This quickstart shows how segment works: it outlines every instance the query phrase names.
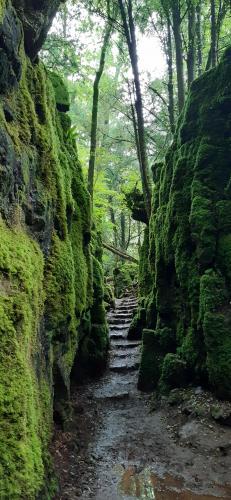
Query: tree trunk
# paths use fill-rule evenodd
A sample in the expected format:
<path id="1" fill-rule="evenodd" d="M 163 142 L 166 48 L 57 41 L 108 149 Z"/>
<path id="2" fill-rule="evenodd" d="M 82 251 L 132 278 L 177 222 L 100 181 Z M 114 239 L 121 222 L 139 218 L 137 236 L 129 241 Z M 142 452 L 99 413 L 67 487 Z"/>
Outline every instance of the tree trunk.
<path id="1" fill-rule="evenodd" d="M 120 218 L 121 232 L 121 248 L 122 250 L 126 250 L 126 232 L 125 228 L 126 224 L 125 216 L 124 212 L 121 212 Z"/>
<path id="2" fill-rule="evenodd" d="M 126 250 L 127 250 L 130 244 L 131 238 L 131 216 L 129 213 L 128 224 L 128 235 L 126 245 Z"/>
<path id="3" fill-rule="evenodd" d="M 141 249 L 141 245 L 142 247 L 141 242 L 141 222 L 139 221 L 137 221 L 138 235 L 138 249 L 139 255 L 140 257 Z"/>
<path id="4" fill-rule="evenodd" d="M 105 31 L 102 48 L 101 49 L 100 61 L 98 70 L 97 70 L 94 82 L 93 89 L 92 115 L 91 124 L 91 132 L 90 155 L 89 159 L 88 180 L 88 189 L 93 203 L 94 176 L 95 170 L 96 151 L 97 143 L 97 136 L 98 114 L 99 88 L 100 80 L 104 70 L 106 53 L 112 29 L 111 24 L 108 24 Z"/>
<path id="5" fill-rule="evenodd" d="M 192 0 L 188 0 L 188 45 L 187 62 L 188 84 L 188 89 L 195 77 L 195 43 L 196 21 L 196 11 L 195 6 Z"/>
<path id="6" fill-rule="evenodd" d="M 106 249 L 113 253 L 113 254 L 117 255 L 123 259 L 128 260 L 135 263 L 139 263 L 139 261 L 135 258 L 131 256 L 125 252 L 121 250 L 116 248 L 109 244 L 104 242 L 102 242 L 102 246 Z"/>
<path id="7" fill-rule="evenodd" d="M 109 196 L 108 200 L 109 204 L 109 209 L 111 222 L 113 225 L 114 243 L 115 247 L 117 247 L 117 230 L 116 223 L 115 214 L 113 206 L 113 200 L 112 196 Z"/>
<path id="8" fill-rule="evenodd" d="M 202 72 L 202 65 L 203 61 L 202 50 L 202 38 L 201 19 L 201 5 L 200 1 L 199 1 L 196 8 L 196 27 L 197 47 L 197 72 L 198 76 L 200 76 Z"/>
<path id="9" fill-rule="evenodd" d="M 149 219 L 151 212 L 151 185 L 146 148 L 145 129 L 144 125 L 143 108 L 142 97 L 138 64 L 137 48 L 135 30 L 132 9 L 132 0 L 128 0 L 127 15 L 123 0 L 118 0 L 120 10 L 127 43 L 133 74 L 135 87 L 136 97 L 135 107 L 137 119 L 137 128 L 139 144 L 140 160 L 140 166 L 142 185 L 147 213 Z"/>
<path id="10" fill-rule="evenodd" d="M 211 41 L 210 48 L 206 65 L 206 70 L 209 70 L 212 65 L 212 67 L 216 65 L 218 61 L 218 48 L 221 29 L 228 9 L 230 8 L 229 0 L 220 1 L 219 9 L 218 14 L 216 20 L 216 4 L 215 0 L 211 0 Z"/>
<path id="11" fill-rule="evenodd" d="M 181 20 L 180 11 L 179 0 L 172 0 L 172 9 L 173 29 L 175 44 L 176 63 L 177 77 L 178 99 L 178 108 L 180 113 L 184 105 L 185 97 L 184 73 L 182 40 L 181 31 Z"/>
<path id="12" fill-rule="evenodd" d="M 211 65 L 212 67 L 216 66 L 217 60 L 217 36 L 216 17 L 216 11 L 215 0 L 211 0 L 211 46 Z"/>
<path id="13" fill-rule="evenodd" d="M 167 22 L 167 41 L 166 54 L 167 58 L 168 78 L 168 99 L 169 101 L 168 106 L 168 110 L 170 126 L 172 134 L 174 134 L 175 128 L 174 104 L 174 93 L 173 72 L 173 64 L 172 43 L 171 25 L 170 20 L 168 15 Z"/>

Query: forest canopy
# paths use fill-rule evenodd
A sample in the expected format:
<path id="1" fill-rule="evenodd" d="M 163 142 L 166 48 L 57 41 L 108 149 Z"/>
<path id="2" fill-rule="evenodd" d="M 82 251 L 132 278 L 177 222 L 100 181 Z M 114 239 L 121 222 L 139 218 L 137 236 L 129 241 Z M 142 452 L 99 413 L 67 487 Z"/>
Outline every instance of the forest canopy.
<path id="1" fill-rule="evenodd" d="M 230 0 L 207 0 L 202 2 L 197 0 L 149 0 L 144 3 L 138 0 L 79 1 L 67 0 L 61 7 L 41 53 L 42 57 L 50 71 L 60 73 L 67 82 L 71 100 L 70 112 L 72 127 L 68 133 L 77 141 L 79 155 L 93 200 L 94 217 L 106 242 L 137 257 L 143 237 L 144 224 L 150 217 L 152 183 L 157 165 L 162 162 L 177 126 L 178 117 L 181 112 L 192 81 L 217 64 L 229 42 Z M 114 257 L 106 253 L 104 257 L 110 267 L 114 265 Z M 136 204 L 143 203 L 143 211 Z"/>

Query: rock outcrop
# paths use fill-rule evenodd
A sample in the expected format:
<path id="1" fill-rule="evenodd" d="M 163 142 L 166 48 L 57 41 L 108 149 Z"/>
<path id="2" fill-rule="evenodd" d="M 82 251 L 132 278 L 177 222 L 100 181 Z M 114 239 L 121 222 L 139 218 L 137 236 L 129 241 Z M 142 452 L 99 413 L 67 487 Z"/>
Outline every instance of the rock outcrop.
<path id="1" fill-rule="evenodd" d="M 48 447 L 52 431 L 53 412 L 63 422 L 67 415 L 71 373 L 74 365 L 76 371 L 82 355 L 85 364 L 102 364 L 105 360 L 108 340 L 103 297 L 103 283 L 100 259 L 100 243 L 96 237 L 91 241 L 91 215 L 89 195 L 85 186 L 74 140 L 69 131 L 71 124 L 68 115 L 68 96 L 64 85 L 57 75 L 49 75 L 37 55 L 60 1 L 19 1 L 1 0 L 0 5 L 0 284 L 0 497 L 16 499 L 23 498 L 50 498 L 51 492 L 46 489 L 46 479 L 51 470 Z M 93 314 L 93 304 L 97 306 Z"/>
<path id="2" fill-rule="evenodd" d="M 193 82 L 173 143 L 167 154 L 165 164 L 153 168 L 155 186 L 153 197 L 153 210 L 149 228 L 149 244 L 146 253 L 146 269 L 143 274 L 149 269 L 152 277 L 149 290 L 145 292 L 146 325 L 148 329 L 143 332 L 144 347 L 138 386 L 152 388 L 158 386 L 163 390 L 193 382 L 208 385 L 222 398 L 231 398 L 231 203 L 231 187 L 230 142 L 231 118 L 231 52 L 229 48 L 224 55 L 220 64 Z"/>

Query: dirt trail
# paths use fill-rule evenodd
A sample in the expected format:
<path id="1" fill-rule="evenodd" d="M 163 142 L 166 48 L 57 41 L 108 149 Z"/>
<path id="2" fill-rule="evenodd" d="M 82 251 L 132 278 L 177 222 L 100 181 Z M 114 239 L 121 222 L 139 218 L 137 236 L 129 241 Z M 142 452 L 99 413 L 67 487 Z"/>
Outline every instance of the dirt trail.
<path id="1" fill-rule="evenodd" d="M 100 380 L 89 382 L 75 389 L 72 400 L 73 410 L 73 420 L 69 430 L 64 432 L 56 428 L 52 449 L 56 470 L 60 483 L 60 491 L 56 498 L 58 500 L 82 499 L 111 500 L 154 499 L 159 500 L 211 500 L 216 498 L 231 499 L 231 429 L 209 421 L 182 414 L 178 407 L 161 407 L 151 412 L 150 396 L 139 392 L 136 387 L 140 350 L 139 342 L 126 340 L 126 336 L 136 303 L 133 297 L 117 300 L 115 311 L 109 314 L 111 346 L 108 370 Z"/>

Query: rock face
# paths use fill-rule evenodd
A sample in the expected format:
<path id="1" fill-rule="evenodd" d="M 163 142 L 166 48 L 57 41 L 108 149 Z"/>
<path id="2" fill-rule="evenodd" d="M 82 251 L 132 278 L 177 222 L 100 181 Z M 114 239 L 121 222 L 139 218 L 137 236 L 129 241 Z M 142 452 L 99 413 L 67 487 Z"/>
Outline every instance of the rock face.
<path id="1" fill-rule="evenodd" d="M 59 6 L 64 0 L 12 0 L 13 5 L 23 26 L 25 49 L 27 55 L 32 59 L 36 57 L 44 42 L 48 31 Z"/>
<path id="2" fill-rule="evenodd" d="M 146 253 L 146 265 L 142 272 L 143 279 L 149 270 L 152 278 L 149 290 L 145 290 L 146 325 L 149 330 L 144 332 L 144 347 L 140 375 L 140 386 L 148 385 L 146 376 L 147 356 L 149 371 L 151 361 L 153 366 L 152 387 L 157 384 L 164 389 L 190 382 L 202 383 L 208 384 L 221 397 L 231 398 L 231 196 L 231 166 L 230 162 L 231 148 L 230 138 L 231 122 L 231 50 L 227 50 L 218 67 L 206 73 L 193 83 L 173 144 L 167 154 L 164 165 L 157 165 L 153 170 L 155 185 L 153 200 L 153 211 L 149 229 L 149 244 Z M 150 354 L 151 344 L 153 355 Z M 148 337 L 148 350 L 146 346 Z"/>
<path id="3" fill-rule="evenodd" d="M 48 452 L 48 446 L 52 430 L 53 412 L 63 422 L 67 414 L 71 372 L 74 364 L 76 372 L 82 356 L 86 367 L 91 363 L 102 364 L 105 360 L 108 340 L 103 297 L 103 283 L 100 259 L 100 242 L 96 234 L 91 240 L 91 217 L 89 196 L 85 186 L 74 140 L 68 132 L 71 124 L 67 114 L 68 104 L 67 92 L 61 80 L 49 74 L 38 60 L 34 61 L 59 2 L 14 1 L 16 12 L 9 0 L 0 0 L 0 7 L 0 189 L 0 494 L 1 498 L 50 498 L 51 492 L 46 489 L 46 478 L 51 470 Z M 26 55 L 22 43 L 24 35 L 25 41 Z"/>

